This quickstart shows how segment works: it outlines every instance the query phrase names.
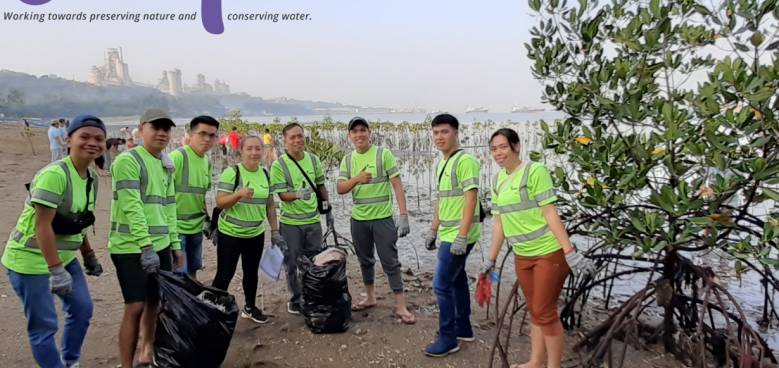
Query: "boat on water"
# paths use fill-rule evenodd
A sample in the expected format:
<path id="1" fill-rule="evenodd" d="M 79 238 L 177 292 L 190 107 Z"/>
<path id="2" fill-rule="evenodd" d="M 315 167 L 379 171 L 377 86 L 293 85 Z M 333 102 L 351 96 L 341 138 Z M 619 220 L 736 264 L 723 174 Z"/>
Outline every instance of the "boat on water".
<path id="1" fill-rule="evenodd" d="M 534 108 L 525 106 L 519 107 L 515 106 L 511 108 L 511 113 L 527 113 L 542 112 L 545 110 L 542 108 Z"/>
<path id="2" fill-rule="evenodd" d="M 488 109 L 480 106 L 478 107 L 468 106 L 466 110 L 464 111 L 467 113 L 487 113 L 488 111 Z"/>

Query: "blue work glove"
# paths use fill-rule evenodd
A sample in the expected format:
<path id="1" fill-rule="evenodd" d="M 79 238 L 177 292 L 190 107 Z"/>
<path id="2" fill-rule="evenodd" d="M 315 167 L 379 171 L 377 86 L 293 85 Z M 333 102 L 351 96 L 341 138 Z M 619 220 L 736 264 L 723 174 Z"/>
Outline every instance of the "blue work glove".
<path id="1" fill-rule="evenodd" d="M 458 235 L 453 242 L 450 247 L 450 253 L 454 255 L 462 255 L 466 253 L 467 249 L 467 236 Z"/>
<path id="2" fill-rule="evenodd" d="M 70 295 L 72 291 L 72 279 L 71 275 L 67 272 L 62 264 L 48 269 L 50 273 L 49 278 L 50 289 L 53 294 L 56 294 L 64 297 Z"/>

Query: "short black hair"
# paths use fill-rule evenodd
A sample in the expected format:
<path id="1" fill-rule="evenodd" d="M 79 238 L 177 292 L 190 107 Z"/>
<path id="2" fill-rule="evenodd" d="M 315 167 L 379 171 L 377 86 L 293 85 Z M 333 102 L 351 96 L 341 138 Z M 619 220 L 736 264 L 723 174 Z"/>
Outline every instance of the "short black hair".
<path id="1" fill-rule="evenodd" d="M 264 132 L 265 130 L 265 133 L 270 133 L 270 130 L 267 128 L 265 128 Z"/>
<path id="2" fill-rule="evenodd" d="M 199 124 L 203 124 L 219 128 L 219 121 L 214 118 L 210 116 L 205 115 L 201 115 L 196 117 L 192 119 L 189 125 L 190 131 L 193 131 Z"/>
<path id="3" fill-rule="evenodd" d="M 236 125 L 235 127 L 234 125 L 232 128 L 233 131 L 236 131 L 237 129 Z"/>
<path id="4" fill-rule="evenodd" d="M 298 127 L 302 130 L 304 130 L 302 126 L 299 123 L 295 122 L 289 122 L 282 130 L 282 135 L 286 136 L 286 133 L 290 130 L 296 127 Z"/>
<path id="5" fill-rule="evenodd" d="M 431 127 L 434 127 L 445 124 L 449 125 L 456 130 L 459 130 L 459 122 L 456 117 L 452 115 L 447 113 L 443 113 L 438 115 L 433 118 L 431 123 Z"/>

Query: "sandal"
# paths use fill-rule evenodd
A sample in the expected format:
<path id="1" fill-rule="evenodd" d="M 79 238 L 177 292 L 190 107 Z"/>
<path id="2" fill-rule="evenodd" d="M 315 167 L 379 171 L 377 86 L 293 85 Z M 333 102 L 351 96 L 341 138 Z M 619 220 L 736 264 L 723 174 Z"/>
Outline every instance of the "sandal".
<path id="1" fill-rule="evenodd" d="M 370 304 L 366 304 L 366 301 L 362 301 L 355 304 L 353 304 L 351 308 L 352 311 L 363 311 L 369 309 L 370 309 L 376 306 L 376 303 Z"/>
<path id="2" fill-rule="evenodd" d="M 412 325 L 416 323 L 416 319 L 414 314 L 410 312 L 407 313 L 409 314 L 403 314 L 395 313 L 395 317 L 399 318 L 400 322 L 407 325 Z"/>

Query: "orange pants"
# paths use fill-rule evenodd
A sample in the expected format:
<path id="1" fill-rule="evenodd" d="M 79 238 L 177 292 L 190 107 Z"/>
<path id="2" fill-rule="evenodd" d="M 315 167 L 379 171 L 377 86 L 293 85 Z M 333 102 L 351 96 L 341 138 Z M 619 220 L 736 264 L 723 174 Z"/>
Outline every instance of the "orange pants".
<path id="1" fill-rule="evenodd" d="M 515 267 L 518 280 L 526 299 L 532 323 L 541 328 L 545 336 L 562 336 L 563 330 L 557 309 L 557 303 L 565 280 L 570 270 L 562 249 L 546 255 L 534 257 L 515 256 Z"/>

